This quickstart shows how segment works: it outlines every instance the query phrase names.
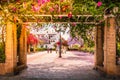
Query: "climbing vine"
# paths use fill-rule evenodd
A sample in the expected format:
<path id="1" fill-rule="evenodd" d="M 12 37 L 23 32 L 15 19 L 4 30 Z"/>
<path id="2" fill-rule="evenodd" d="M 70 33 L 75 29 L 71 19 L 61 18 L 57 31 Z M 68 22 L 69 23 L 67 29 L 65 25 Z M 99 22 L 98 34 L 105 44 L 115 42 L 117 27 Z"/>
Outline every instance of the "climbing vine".
<path id="1" fill-rule="evenodd" d="M 6 29 L 5 25 L 1 25 L 0 30 L 0 63 L 3 62 L 1 63 L 5 62 L 5 32 L 6 34 L 5 27 Z"/>
<path id="2" fill-rule="evenodd" d="M 92 25 L 82 24 L 78 24 L 74 25 L 76 24 L 71 24 L 71 30 L 70 28 L 71 32 L 70 30 L 72 36 L 74 37 L 78 37 L 79 40 L 80 37 L 85 40 L 84 41 L 87 45 L 88 43 L 88 47 L 93 47 L 94 45 L 94 36 L 95 30 L 94 32 L 95 28 L 94 27 L 96 26 Z"/>
<path id="3" fill-rule="evenodd" d="M 103 18 L 104 13 L 105 14 L 115 14 L 120 12 L 119 6 L 120 8 L 120 2 L 117 0 L 112 1 L 106 0 L 6 0 L 8 1 L 1 0 L 0 5 L 0 13 L 3 15 L 1 15 L 5 20 L 9 20 L 9 17 L 12 16 L 12 17 L 16 16 L 20 19 L 25 19 L 22 21 L 27 21 L 30 19 L 25 16 L 28 15 L 32 15 L 32 18 L 34 18 L 39 21 L 39 19 L 33 15 L 39 14 L 43 15 L 48 14 L 53 15 L 68 14 L 68 16 L 71 12 L 71 15 L 94 15 L 92 16 L 98 15 L 102 15 L 102 16 L 99 20 L 96 21 L 100 21 L 102 17 L 102 20 Z M 61 21 L 62 20 L 62 16 L 60 16 Z M 43 20 L 42 18 L 40 21 Z M 95 18 L 98 19 L 98 17 Z M 67 20 L 69 20 L 68 18 Z M 69 16 L 68 17 L 69 19 Z"/>
<path id="4" fill-rule="evenodd" d="M 18 21 L 18 23 L 22 24 L 22 23 L 30 21 L 42 22 L 42 21 L 53 22 L 59 21 L 60 22 L 72 22 L 71 27 L 71 34 L 73 37 L 76 36 L 81 36 L 86 42 L 91 40 L 88 40 L 92 38 L 88 37 L 87 37 L 88 35 L 86 34 L 90 32 L 88 31 L 96 25 L 89 25 L 82 23 L 87 21 L 84 19 L 86 18 L 82 17 L 78 18 L 77 15 L 92 15 L 94 19 L 88 19 L 91 21 L 98 22 L 102 21 L 104 15 L 112 14 L 116 16 L 117 15 L 120 13 L 120 4 L 119 0 L 0 0 L 0 17 L 4 18 L 3 19 L 3 23 L 1 24 L 6 24 L 7 20 L 12 21 L 10 22 L 15 22 L 16 18 Z M 49 17 L 42 17 L 44 16 L 38 17 L 34 15 L 40 15 L 38 14 L 43 15 L 52 15 L 53 18 L 52 19 Z M 66 17 L 60 16 L 60 15 L 64 15 L 63 14 L 67 15 Z M 81 24 L 78 24 L 74 22 L 81 22 Z M 100 15 L 100 17 L 96 17 L 96 15 Z M 58 15 L 57 17 L 53 16 L 55 15 Z M 104 26 L 104 23 L 101 24 Z M 19 38 L 19 35 L 18 36 Z"/>

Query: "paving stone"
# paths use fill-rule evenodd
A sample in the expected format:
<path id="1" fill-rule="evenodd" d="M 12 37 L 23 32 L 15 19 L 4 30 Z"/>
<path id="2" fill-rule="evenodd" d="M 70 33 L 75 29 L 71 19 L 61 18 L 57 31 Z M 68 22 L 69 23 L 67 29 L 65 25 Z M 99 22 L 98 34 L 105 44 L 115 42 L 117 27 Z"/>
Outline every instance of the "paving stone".
<path id="1" fill-rule="evenodd" d="M 58 58 L 58 53 L 57 55 L 54 51 L 52 54 L 48 54 L 45 50 L 44 52 L 42 52 L 31 54 L 28 55 L 28 67 L 27 69 L 22 71 L 19 75 L 10 77 L 4 76 L 0 76 L 0 80 L 115 80 L 112 78 L 108 78 L 104 76 L 103 76 L 98 72 L 94 70 L 93 71 L 94 63 L 94 56 L 88 53 L 86 53 L 75 51 L 70 51 L 72 52 L 68 51 L 66 54 L 62 54 L 62 58 Z M 119 76 L 118 78 L 117 76 L 116 80 L 120 80 Z"/>

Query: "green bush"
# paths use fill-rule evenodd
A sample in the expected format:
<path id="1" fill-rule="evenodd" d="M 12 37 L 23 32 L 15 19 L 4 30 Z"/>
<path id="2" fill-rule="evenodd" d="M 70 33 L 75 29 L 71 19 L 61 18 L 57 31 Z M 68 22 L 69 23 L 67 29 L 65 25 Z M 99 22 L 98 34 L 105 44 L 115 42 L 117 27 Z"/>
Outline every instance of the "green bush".
<path id="1" fill-rule="evenodd" d="M 117 43 L 117 55 L 120 56 L 120 43 Z"/>
<path id="2" fill-rule="evenodd" d="M 30 51 L 33 51 L 33 48 L 30 48 Z"/>
<path id="3" fill-rule="evenodd" d="M 68 49 L 71 50 L 79 50 L 79 47 L 81 46 L 74 44 L 76 45 L 74 45 L 70 48 Z"/>
<path id="4" fill-rule="evenodd" d="M 36 51 L 44 51 L 48 49 L 45 48 L 37 48 Z"/>
<path id="5" fill-rule="evenodd" d="M 94 53 L 94 44 L 91 45 L 93 46 L 88 46 L 88 44 L 83 44 L 85 45 L 78 50 L 86 52 Z"/>
<path id="6" fill-rule="evenodd" d="M 87 52 L 94 53 L 94 47 L 92 48 L 88 48 L 90 47 L 84 48 L 84 47 L 79 50 L 81 51 Z"/>
<path id="7" fill-rule="evenodd" d="M 4 47 L 1 43 L 0 46 L 0 63 L 6 62 L 5 61 L 5 52 Z"/>
<path id="8" fill-rule="evenodd" d="M 84 44 L 84 45 L 85 46 L 81 47 L 78 45 L 74 45 L 70 48 L 68 49 L 71 50 L 76 50 L 86 52 L 94 53 L 94 43 L 92 43 L 90 47 L 88 44 Z"/>

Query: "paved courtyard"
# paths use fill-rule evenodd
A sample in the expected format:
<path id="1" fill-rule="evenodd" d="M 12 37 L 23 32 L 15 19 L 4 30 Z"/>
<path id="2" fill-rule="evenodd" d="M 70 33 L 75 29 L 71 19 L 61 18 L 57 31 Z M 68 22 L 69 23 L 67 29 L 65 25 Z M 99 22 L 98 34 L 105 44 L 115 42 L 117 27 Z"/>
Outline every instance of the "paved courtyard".
<path id="1" fill-rule="evenodd" d="M 92 54 L 86 53 L 75 51 L 69 51 L 65 54 L 62 54 L 62 58 L 58 58 L 58 54 L 54 53 L 56 52 L 48 53 L 45 50 L 44 52 L 40 52 L 34 53 L 28 55 L 28 67 L 27 69 L 22 71 L 19 75 L 13 76 L 8 76 L 0 77 L 0 80 L 120 80 L 119 78 L 105 77 L 105 75 L 100 72 L 93 70 L 94 64 L 94 56 Z"/>

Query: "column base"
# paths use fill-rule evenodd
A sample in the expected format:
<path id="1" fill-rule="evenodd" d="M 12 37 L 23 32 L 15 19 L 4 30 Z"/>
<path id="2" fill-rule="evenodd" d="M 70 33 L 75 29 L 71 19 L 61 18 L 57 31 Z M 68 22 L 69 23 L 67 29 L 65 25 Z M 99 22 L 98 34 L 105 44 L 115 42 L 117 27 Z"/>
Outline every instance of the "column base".
<path id="1" fill-rule="evenodd" d="M 14 71 L 14 75 L 18 75 L 21 71 L 27 68 L 27 66 L 25 65 L 20 65 L 16 67 Z"/>

